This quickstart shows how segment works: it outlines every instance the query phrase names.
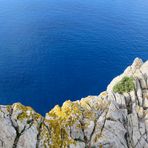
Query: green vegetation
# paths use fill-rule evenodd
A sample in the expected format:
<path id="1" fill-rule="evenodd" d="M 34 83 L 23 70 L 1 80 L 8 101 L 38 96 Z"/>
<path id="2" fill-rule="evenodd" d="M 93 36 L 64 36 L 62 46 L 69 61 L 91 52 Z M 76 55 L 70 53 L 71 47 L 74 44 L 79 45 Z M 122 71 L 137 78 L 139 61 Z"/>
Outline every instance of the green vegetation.
<path id="1" fill-rule="evenodd" d="M 131 77 L 123 77 L 121 81 L 116 84 L 113 88 L 113 92 L 117 93 L 122 94 L 125 92 L 129 92 L 133 90 L 134 90 L 134 85 L 133 78 Z"/>

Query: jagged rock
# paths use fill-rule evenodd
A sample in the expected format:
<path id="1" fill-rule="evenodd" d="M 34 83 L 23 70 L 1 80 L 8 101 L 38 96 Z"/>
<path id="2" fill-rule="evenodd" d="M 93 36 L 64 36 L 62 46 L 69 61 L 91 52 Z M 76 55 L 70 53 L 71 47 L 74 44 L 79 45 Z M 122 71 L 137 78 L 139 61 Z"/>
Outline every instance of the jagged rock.
<path id="1" fill-rule="evenodd" d="M 15 140 L 16 134 L 16 132 L 12 125 L 9 112 L 8 109 L 9 111 L 9 105 L 8 107 L 4 106 L 0 106 L 0 147 L 8 148 L 12 148 L 13 145 Z"/>
<path id="2" fill-rule="evenodd" d="M 48 113 L 43 117 L 35 112 L 32 108 L 26 107 L 19 103 L 16 103 L 10 106 L 0 106 L 0 148 L 88 148 L 120 148 L 148 148 L 148 61 L 144 62 L 140 59 L 136 58 L 131 66 L 130 66 L 119 76 L 113 79 L 111 83 L 107 86 L 107 91 L 102 92 L 99 96 L 89 96 L 78 101 L 70 102 L 72 101 L 66 101 L 61 108 L 58 104 Z M 125 77 L 133 77 L 134 89 L 129 92 L 118 93 L 113 91 L 113 87 Z"/>

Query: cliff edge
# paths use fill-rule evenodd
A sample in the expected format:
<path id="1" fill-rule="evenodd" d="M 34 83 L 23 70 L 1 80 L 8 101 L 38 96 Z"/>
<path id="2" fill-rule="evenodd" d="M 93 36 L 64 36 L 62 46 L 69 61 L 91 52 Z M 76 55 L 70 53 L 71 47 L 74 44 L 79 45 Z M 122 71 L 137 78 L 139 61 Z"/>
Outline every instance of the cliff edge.
<path id="1" fill-rule="evenodd" d="M 148 148 L 148 61 L 144 62 L 140 59 L 136 58 L 131 66 L 128 67 L 121 75 L 117 77 L 108 85 L 107 90 L 103 92 L 98 96 L 89 96 L 80 100 L 72 102 L 67 100 L 61 107 L 57 105 L 48 113 L 43 117 L 37 113 L 30 107 L 23 106 L 22 104 L 18 103 L 8 106 L 0 105 L 0 148 L 120 148 Z"/>

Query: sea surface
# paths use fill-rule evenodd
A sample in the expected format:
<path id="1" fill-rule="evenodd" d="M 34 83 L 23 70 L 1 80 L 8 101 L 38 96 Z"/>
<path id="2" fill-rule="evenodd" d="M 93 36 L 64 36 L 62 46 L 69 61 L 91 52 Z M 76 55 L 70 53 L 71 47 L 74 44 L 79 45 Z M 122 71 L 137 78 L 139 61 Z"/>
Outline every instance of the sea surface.
<path id="1" fill-rule="evenodd" d="M 126 67 L 131 64 L 135 57 L 139 57 L 144 60 L 148 59 L 148 0 L 0 0 L 0 104 L 11 104 L 15 102 L 20 102 L 26 105 L 32 106 L 35 110 L 44 115 L 47 112 L 57 104 L 61 105 L 66 100 L 76 100 L 89 95 L 98 95 L 101 91 L 105 90 L 109 82 L 116 76 L 123 72 Z"/>

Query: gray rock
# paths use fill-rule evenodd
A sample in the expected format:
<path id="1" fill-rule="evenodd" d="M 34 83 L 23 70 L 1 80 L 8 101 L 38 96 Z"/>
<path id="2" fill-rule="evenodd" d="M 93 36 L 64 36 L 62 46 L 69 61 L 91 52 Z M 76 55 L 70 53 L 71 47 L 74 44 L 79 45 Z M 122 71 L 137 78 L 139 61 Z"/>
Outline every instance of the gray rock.
<path id="1" fill-rule="evenodd" d="M 102 92 L 99 96 L 89 96 L 78 101 L 73 102 L 69 101 L 64 102 L 63 107 L 55 106 L 50 112 L 46 114 L 46 117 L 43 117 L 35 112 L 32 108 L 26 107 L 19 103 L 16 103 L 10 106 L 0 106 L 0 148 L 87 148 L 112 148 L 147 148 L 148 146 L 148 61 L 143 63 L 141 59 L 136 58 L 131 66 L 130 66 L 119 76 L 113 79 L 111 83 L 107 86 L 107 91 Z M 113 88 L 115 84 L 119 82 L 124 76 L 131 76 L 134 78 L 135 90 L 121 94 L 113 92 Z"/>

